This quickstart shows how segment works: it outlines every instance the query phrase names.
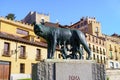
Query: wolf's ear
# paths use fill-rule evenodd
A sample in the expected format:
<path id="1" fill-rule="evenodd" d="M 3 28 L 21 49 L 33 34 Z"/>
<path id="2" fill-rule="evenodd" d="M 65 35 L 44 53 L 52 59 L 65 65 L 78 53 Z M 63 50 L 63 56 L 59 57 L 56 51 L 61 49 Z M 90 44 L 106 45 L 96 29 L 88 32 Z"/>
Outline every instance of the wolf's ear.
<path id="1" fill-rule="evenodd" d="M 32 25 L 34 26 L 36 23 L 37 22 L 33 22 Z"/>

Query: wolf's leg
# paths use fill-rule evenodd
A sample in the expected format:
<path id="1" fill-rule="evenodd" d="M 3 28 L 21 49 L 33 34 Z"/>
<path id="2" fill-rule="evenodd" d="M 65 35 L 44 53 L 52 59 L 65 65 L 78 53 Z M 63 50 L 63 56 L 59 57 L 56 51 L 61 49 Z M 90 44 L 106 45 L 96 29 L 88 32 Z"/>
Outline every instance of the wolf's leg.
<path id="1" fill-rule="evenodd" d="M 51 57 L 51 44 L 52 43 L 48 42 L 47 54 L 47 58 L 50 59 Z"/>

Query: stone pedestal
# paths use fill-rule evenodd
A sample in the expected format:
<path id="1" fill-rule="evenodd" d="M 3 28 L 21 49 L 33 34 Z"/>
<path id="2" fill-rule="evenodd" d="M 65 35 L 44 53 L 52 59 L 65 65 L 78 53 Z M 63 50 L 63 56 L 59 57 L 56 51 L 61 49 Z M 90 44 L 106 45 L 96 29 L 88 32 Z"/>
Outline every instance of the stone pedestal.
<path id="1" fill-rule="evenodd" d="M 96 62 L 88 60 L 60 60 L 49 59 L 42 61 L 37 64 L 33 66 L 32 76 L 32 80 L 105 80 L 105 69 L 104 65 L 100 64 L 97 64 Z"/>

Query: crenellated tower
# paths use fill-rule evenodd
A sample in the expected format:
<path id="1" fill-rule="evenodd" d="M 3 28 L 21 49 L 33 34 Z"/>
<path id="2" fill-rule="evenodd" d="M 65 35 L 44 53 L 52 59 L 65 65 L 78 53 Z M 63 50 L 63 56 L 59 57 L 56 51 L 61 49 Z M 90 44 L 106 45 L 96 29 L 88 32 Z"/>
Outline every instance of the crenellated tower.
<path id="1" fill-rule="evenodd" d="M 40 13 L 36 12 L 29 12 L 27 15 L 27 16 L 21 21 L 26 23 L 33 24 L 35 21 L 38 25 L 40 22 L 49 22 L 50 20 L 50 18 L 49 14 Z"/>
<path id="2" fill-rule="evenodd" d="M 89 34 L 97 36 L 101 36 L 102 35 L 101 30 L 101 26 L 100 22 L 96 21 L 96 18 L 94 17 L 83 17 L 80 19 L 81 20 L 71 26 L 72 28 L 79 29 L 84 32 Z"/>

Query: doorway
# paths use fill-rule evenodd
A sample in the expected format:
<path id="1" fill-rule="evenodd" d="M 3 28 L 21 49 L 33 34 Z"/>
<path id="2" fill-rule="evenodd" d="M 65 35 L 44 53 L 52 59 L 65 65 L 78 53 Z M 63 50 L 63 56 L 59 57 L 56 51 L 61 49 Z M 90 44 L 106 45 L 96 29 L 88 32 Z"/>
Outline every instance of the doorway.
<path id="1" fill-rule="evenodd" d="M 10 62 L 0 61 L 0 80 L 9 80 L 10 78 L 10 66 L 11 66 Z"/>

